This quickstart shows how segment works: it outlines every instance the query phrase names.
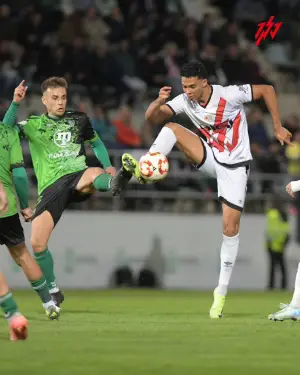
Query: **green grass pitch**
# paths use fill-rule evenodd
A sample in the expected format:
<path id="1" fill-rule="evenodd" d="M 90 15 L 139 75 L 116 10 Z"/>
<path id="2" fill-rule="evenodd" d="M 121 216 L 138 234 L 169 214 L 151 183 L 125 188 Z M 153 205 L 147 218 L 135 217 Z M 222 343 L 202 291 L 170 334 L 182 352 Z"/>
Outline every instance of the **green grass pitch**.
<path id="1" fill-rule="evenodd" d="M 116 290 L 93 292 L 66 292 L 66 298 L 59 323 L 47 320 L 40 308 L 39 301 L 33 292 L 14 292 L 21 310 L 28 317 L 30 324 L 29 341 L 12 343 L 7 338 L 7 328 L 5 320 L 0 324 L 0 373 L 4 375 L 92 375 L 96 374 L 111 375 L 197 375 L 201 374 L 232 375 L 238 374 L 265 375 L 299 374 L 300 352 L 300 322 L 271 322 L 266 319 L 267 314 L 276 310 L 280 302 L 290 301 L 291 293 L 232 293 L 228 295 L 224 318 L 216 321 L 210 320 L 208 313 L 212 300 L 212 293 L 139 290 Z"/>

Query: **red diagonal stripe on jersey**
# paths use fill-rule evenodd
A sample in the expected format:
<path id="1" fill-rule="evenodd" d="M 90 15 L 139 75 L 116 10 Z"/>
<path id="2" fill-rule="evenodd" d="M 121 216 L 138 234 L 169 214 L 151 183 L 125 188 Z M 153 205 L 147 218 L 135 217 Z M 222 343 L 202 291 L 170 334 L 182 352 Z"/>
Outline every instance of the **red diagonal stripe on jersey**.
<path id="1" fill-rule="evenodd" d="M 225 108 L 227 102 L 224 98 L 220 98 L 217 109 L 216 114 L 214 125 L 217 126 L 222 124 L 223 116 Z"/>
<path id="2" fill-rule="evenodd" d="M 224 143 L 226 139 L 227 122 L 226 124 L 223 124 L 223 117 L 227 101 L 223 98 L 220 98 L 216 112 L 215 122 L 214 123 L 215 127 L 219 127 L 222 129 L 215 129 L 217 130 L 213 133 L 218 135 L 218 143 L 221 149 L 221 150 L 218 147 L 219 151 L 225 151 L 224 150 Z"/>
<path id="3" fill-rule="evenodd" d="M 224 123 L 222 122 L 225 108 L 227 102 L 224 98 L 220 98 L 216 112 L 215 120 L 214 122 L 214 126 L 220 128 L 216 130 L 211 134 L 207 129 L 200 129 L 203 135 L 204 134 L 207 139 L 208 144 L 212 147 L 214 147 L 220 151 L 218 152 L 223 152 L 224 150 L 224 144 L 226 137 L 226 133 L 228 122 Z M 213 136 L 217 136 L 215 135 L 218 134 L 218 141 L 215 140 Z"/>
<path id="4" fill-rule="evenodd" d="M 218 149 L 220 153 L 221 152 L 224 151 L 224 147 L 223 147 L 213 139 L 211 135 L 206 129 L 202 128 L 199 129 L 199 130 L 206 138 L 208 144 L 212 147 L 214 147 Z"/>
<path id="5" fill-rule="evenodd" d="M 234 120 L 232 128 L 233 130 L 232 144 L 226 143 L 227 147 L 230 152 L 233 150 L 234 150 L 238 143 L 239 135 L 239 129 L 241 121 L 241 113 L 240 111 Z"/>

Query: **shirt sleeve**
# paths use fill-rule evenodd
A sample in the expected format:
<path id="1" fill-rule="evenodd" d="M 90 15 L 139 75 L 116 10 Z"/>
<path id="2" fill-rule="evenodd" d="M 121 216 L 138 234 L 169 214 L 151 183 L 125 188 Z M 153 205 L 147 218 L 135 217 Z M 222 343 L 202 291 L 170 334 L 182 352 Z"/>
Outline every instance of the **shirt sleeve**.
<path id="1" fill-rule="evenodd" d="M 10 157 L 10 168 L 11 170 L 15 168 L 24 167 L 24 162 L 22 150 L 18 133 L 15 129 L 11 129 L 10 132 L 9 137 Z"/>
<path id="2" fill-rule="evenodd" d="M 99 138 L 98 134 L 95 131 L 92 126 L 91 122 L 87 116 L 84 118 L 84 122 L 83 137 L 85 142 L 91 143 L 97 141 Z"/>
<path id="3" fill-rule="evenodd" d="M 184 112 L 184 94 L 182 94 L 175 97 L 175 98 L 170 101 L 169 101 L 165 104 L 172 110 L 174 115 L 177 115 Z"/>
<path id="4" fill-rule="evenodd" d="M 33 131 L 33 125 L 30 119 L 25 120 L 21 121 L 16 124 L 16 128 L 19 133 L 21 137 L 25 137 L 28 139 L 30 139 L 30 135 L 32 135 Z"/>
<path id="5" fill-rule="evenodd" d="M 232 85 L 225 87 L 226 97 L 226 98 L 231 104 L 235 105 L 240 106 L 245 103 L 250 102 L 254 99 L 253 98 L 252 85 L 248 84 L 243 84 L 245 85 Z"/>

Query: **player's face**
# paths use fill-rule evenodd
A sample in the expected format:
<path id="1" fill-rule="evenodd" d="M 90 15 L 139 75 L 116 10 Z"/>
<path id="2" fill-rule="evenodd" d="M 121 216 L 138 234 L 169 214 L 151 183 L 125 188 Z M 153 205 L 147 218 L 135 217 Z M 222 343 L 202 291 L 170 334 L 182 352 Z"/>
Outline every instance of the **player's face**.
<path id="1" fill-rule="evenodd" d="M 204 91 L 208 84 L 206 79 L 201 79 L 197 77 L 193 77 L 185 78 L 187 77 L 182 77 L 182 84 L 184 93 L 187 95 L 190 100 L 196 101 L 200 101 L 203 95 Z"/>
<path id="2" fill-rule="evenodd" d="M 42 99 L 43 104 L 45 105 L 47 109 L 47 113 L 50 115 L 56 116 L 60 116 L 64 115 L 66 109 L 67 99 L 67 92 L 65 88 L 61 87 L 56 87 L 58 88 L 49 88 L 45 91 L 43 96 Z"/>

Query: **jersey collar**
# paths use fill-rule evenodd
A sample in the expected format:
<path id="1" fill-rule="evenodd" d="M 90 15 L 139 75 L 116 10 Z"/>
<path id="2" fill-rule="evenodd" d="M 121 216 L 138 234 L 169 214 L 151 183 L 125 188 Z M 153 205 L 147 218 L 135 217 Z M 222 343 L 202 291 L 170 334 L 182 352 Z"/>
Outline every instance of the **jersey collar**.
<path id="1" fill-rule="evenodd" d="M 210 85 L 211 89 L 211 92 L 209 97 L 206 103 L 202 105 L 202 104 L 199 103 L 199 104 L 202 108 L 206 108 L 210 101 L 212 97 L 213 93 L 213 87 L 214 86 Z"/>

